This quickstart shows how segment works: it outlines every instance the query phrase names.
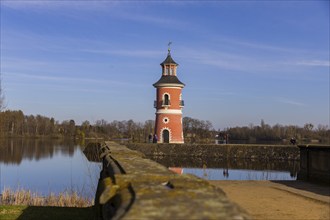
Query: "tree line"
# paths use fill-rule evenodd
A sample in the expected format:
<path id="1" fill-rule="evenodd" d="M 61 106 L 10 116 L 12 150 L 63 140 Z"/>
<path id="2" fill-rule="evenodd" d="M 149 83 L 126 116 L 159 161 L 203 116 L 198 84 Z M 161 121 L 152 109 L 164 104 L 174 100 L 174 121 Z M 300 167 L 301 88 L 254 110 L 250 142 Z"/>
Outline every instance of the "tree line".
<path id="1" fill-rule="evenodd" d="M 265 123 L 262 119 L 260 125 L 255 125 L 251 124 L 248 126 L 229 128 L 224 131 L 229 135 L 229 139 L 240 140 L 263 141 L 275 141 L 288 140 L 292 138 L 296 139 L 300 143 L 304 142 L 307 143 L 313 142 L 330 143 L 330 128 L 326 125 L 321 125 L 315 126 L 311 123 L 307 123 L 302 127 L 294 125 L 286 125 L 276 124 L 272 126 Z"/>
<path id="2" fill-rule="evenodd" d="M 79 139 L 94 138 L 117 139 L 125 139 L 132 142 L 146 142 L 149 135 L 154 133 L 154 120 L 148 120 L 143 123 L 130 120 L 118 121 L 116 120 L 109 122 L 103 119 L 97 121 L 93 124 L 86 120 L 77 126 L 74 120 L 65 120 L 61 122 L 54 120 L 56 119 L 38 115 L 26 115 L 20 110 L 17 111 L 8 110 L 0 112 L 0 137 L 32 137 L 37 138 L 41 137 L 60 138 L 68 138 Z M 207 142 L 213 139 L 214 131 L 212 123 L 208 121 L 201 120 L 185 117 L 183 121 L 184 138 L 190 142 Z"/>
<path id="3" fill-rule="evenodd" d="M 0 112 L 0 137 L 32 137 L 37 138 L 42 137 L 59 138 L 84 139 L 93 138 L 116 139 L 126 140 L 132 142 L 147 142 L 149 134 L 153 134 L 154 130 L 154 120 L 148 120 L 143 123 L 130 120 L 118 121 L 116 120 L 109 122 L 103 119 L 97 121 L 93 124 L 86 120 L 78 126 L 73 119 L 60 122 L 51 117 L 51 118 L 39 115 L 26 115 L 21 111 L 7 110 Z M 285 139 L 289 139 L 293 137 L 301 141 L 309 142 L 313 140 L 318 140 L 322 143 L 329 143 L 330 131 L 329 126 L 319 125 L 316 128 L 312 123 L 307 123 L 302 127 L 291 125 L 283 125 L 277 124 L 273 126 L 266 124 L 262 119 L 260 125 L 256 125 L 251 124 L 247 126 L 226 128 L 222 131 L 215 129 L 210 121 L 201 120 L 188 117 L 183 117 L 183 128 L 185 143 L 214 143 L 215 136 L 221 132 L 227 134 L 229 138 L 229 144 L 231 140 L 268 141 L 279 141 Z"/>
<path id="4" fill-rule="evenodd" d="M 79 125 L 77 125 L 73 119 L 60 122 L 55 120 L 56 119 L 38 115 L 26 115 L 20 110 L 16 111 L 8 110 L 0 112 L 0 137 L 32 137 L 37 138 L 41 137 L 81 139 L 92 138 L 121 139 L 125 138 L 137 142 L 143 142 L 148 135 L 153 132 L 154 124 L 153 120 L 148 120 L 144 123 L 134 122 L 133 120 L 123 121 L 116 121 L 108 122 L 103 119 L 97 121 L 93 124 L 86 120 Z"/>

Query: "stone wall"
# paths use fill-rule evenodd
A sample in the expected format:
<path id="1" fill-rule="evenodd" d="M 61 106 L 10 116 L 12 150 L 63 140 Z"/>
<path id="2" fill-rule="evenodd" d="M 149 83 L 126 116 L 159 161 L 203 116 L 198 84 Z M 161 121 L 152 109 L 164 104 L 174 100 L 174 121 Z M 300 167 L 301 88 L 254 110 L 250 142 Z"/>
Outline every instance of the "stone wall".
<path id="1" fill-rule="evenodd" d="M 229 158 L 235 158 L 263 160 L 300 160 L 299 148 L 297 146 L 287 145 L 257 145 L 247 144 L 249 145 L 239 144 L 214 145 L 206 144 L 151 144 L 147 143 L 143 144 L 137 144 L 133 143 L 131 144 L 124 144 L 129 148 L 133 150 L 137 150 L 148 156 L 172 156 L 195 157 L 206 157 Z"/>
<path id="2" fill-rule="evenodd" d="M 98 220 L 119 219 L 217 219 L 221 220 L 234 219 L 246 220 L 251 219 L 249 215 L 237 205 L 230 202 L 223 191 L 204 180 L 188 174 L 178 175 L 172 172 L 167 168 L 151 160 L 144 158 L 143 154 L 137 151 L 133 151 L 122 145 L 117 144 L 113 142 L 106 142 L 105 145 L 91 145 L 84 151 L 91 153 L 99 153 L 103 163 L 103 168 L 101 172 L 95 199 L 95 208 Z"/>
<path id="3" fill-rule="evenodd" d="M 298 174 L 298 179 L 303 180 L 330 183 L 330 146 L 322 145 L 299 145 L 301 157 L 300 164 L 300 170 Z"/>
<path id="4" fill-rule="evenodd" d="M 230 158 L 204 157 L 194 157 L 172 156 L 148 156 L 146 157 L 164 166 L 169 167 L 175 167 L 198 168 L 206 167 L 209 168 L 224 168 L 242 170 L 246 169 L 247 170 L 265 170 L 288 171 L 293 174 L 298 173 L 300 164 L 298 160 L 274 160 L 262 161 L 258 159 L 252 159 Z"/>

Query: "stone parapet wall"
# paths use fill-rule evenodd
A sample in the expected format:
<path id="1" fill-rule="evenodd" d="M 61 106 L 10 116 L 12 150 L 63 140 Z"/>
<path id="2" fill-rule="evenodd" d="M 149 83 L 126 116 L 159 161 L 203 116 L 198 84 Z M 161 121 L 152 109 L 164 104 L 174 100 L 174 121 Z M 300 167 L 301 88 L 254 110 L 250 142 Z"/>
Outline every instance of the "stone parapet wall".
<path id="1" fill-rule="evenodd" d="M 132 143 L 130 144 L 126 144 L 127 147 L 133 150 L 137 150 L 148 156 L 172 156 L 195 157 L 207 157 L 230 158 L 242 158 L 246 159 L 269 160 L 300 160 L 299 148 L 297 146 L 287 145 L 269 145 L 237 144 L 227 144 L 223 145 L 209 144 L 151 144 L 147 143 L 139 144 Z"/>
<path id="2" fill-rule="evenodd" d="M 172 172 L 165 167 L 153 161 L 148 159 L 141 153 L 127 148 L 126 146 L 117 144 L 113 142 L 106 142 L 106 146 L 101 145 L 90 146 L 85 152 L 91 153 L 94 148 L 100 148 L 94 152 L 99 152 L 103 162 L 103 168 L 101 173 L 95 200 L 95 205 L 97 213 L 97 219 L 203 219 L 238 219 L 242 220 L 251 218 L 245 211 L 238 206 L 230 202 L 223 191 L 204 180 L 188 174 L 179 175 Z"/>
<path id="3" fill-rule="evenodd" d="M 194 157 L 172 156 L 146 156 L 150 159 L 167 167 L 175 167 L 198 168 L 206 167 L 209 168 L 224 168 L 240 170 L 266 170 L 289 171 L 293 173 L 298 173 L 300 164 L 298 160 L 274 160 L 262 161 L 258 159 L 252 159 L 230 158 L 204 157 Z"/>

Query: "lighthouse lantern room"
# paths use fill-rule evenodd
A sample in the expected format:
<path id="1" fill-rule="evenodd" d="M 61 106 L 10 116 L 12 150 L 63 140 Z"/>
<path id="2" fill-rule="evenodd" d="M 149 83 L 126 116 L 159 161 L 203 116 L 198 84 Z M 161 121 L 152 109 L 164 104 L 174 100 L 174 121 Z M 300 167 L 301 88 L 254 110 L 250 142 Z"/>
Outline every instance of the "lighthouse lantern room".
<path id="1" fill-rule="evenodd" d="M 155 132 L 158 138 L 156 143 L 184 143 L 183 131 L 182 126 L 182 109 L 184 105 L 184 101 L 182 99 L 182 89 L 185 85 L 177 77 L 177 68 L 178 64 L 171 58 L 170 48 L 169 47 L 167 56 L 165 60 L 160 64 L 162 68 L 162 75 L 160 79 L 152 85 L 156 88 L 156 101 L 154 102 L 154 106 L 156 109 Z"/>

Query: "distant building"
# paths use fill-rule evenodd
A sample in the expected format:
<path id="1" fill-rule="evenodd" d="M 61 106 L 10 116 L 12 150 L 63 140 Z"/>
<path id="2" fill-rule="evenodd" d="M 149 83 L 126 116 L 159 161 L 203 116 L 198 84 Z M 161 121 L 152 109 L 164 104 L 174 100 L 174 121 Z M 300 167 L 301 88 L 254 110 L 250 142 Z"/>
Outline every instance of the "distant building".
<path id="1" fill-rule="evenodd" d="M 156 88 L 156 101 L 154 102 L 154 106 L 156 109 L 155 132 L 158 138 L 156 143 L 184 143 L 183 131 L 182 126 L 182 109 L 184 105 L 184 101 L 182 99 L 182 89 L 185 85 L 177 77 L 177 68 L 178 64 L 173 60 L 171 56 L 170 49 L 168 49 L 168 54 L 165 60 L 160 64 L 162 68 L 162 75 L 160 79 L 152 85 Z"/>
<path id="2" fill-rule="evenodd" d="M 228 144 L 229 142 L 229 134 L 221 132 L 215 136 L 215 143 L 218 144 Z"/>

